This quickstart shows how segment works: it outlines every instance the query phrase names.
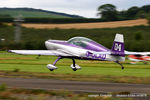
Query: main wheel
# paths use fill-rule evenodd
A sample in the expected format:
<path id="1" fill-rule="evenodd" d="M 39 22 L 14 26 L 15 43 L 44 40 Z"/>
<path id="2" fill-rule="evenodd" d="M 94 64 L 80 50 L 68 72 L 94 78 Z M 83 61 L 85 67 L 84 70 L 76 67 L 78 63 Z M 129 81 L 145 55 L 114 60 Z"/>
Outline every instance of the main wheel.
<path id="1" fill-rule="evenodd" d="M 74 68 L 73 71 L 76 71 L 78 69 Z"/>
<path id="2" fill-rule="evenodd" d="M 50 69 L 48 70 L 53 71 L 55 69 Z"/>
<path id="3" fill-rule="evenodd" d="M 81 69 L 81 67 L 79 65 L 75 64 L 75 67 L 72 63 L 70 67 L 73 69 L 71 70 L 75 71 Z"/>

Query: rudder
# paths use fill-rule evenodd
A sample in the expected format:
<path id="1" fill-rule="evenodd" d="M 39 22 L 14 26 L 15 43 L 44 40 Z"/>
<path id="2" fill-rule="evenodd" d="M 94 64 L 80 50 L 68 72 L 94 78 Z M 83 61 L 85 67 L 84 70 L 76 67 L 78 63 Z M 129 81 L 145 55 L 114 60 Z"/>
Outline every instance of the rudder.
<path id="1" fill-rule="evenodd" d="M 125 57 L 124 48 L 124 36 L 121 34 L 116 34 L 115 39 L 113 43 L 112 50 L 111 48 L 111 53 L 112 55 Z"/>

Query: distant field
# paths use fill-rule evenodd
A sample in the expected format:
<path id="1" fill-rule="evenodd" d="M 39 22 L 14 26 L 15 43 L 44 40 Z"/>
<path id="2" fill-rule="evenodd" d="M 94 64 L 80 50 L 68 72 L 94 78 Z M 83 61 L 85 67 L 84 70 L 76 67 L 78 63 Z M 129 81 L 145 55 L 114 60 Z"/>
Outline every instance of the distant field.
<path id="1" fill-rule="evenodd" d="M 70 24 L 23 24 L 24 27 L 30 28 L 43 29 L 47 28 L 48 29 L 58 28 L 63 29 L 72 29 L 70 28 L 79 29 L 86 29 L 101 28 L 111 28 L 124 27 L 128 27 L 140 25 L 149 25 L 146 23 L 148 23 L 146 19 L 139 19 L 135 20 L 122 21 L 110 22 L 104 22 L 90 23 L 86 23 Z"/>

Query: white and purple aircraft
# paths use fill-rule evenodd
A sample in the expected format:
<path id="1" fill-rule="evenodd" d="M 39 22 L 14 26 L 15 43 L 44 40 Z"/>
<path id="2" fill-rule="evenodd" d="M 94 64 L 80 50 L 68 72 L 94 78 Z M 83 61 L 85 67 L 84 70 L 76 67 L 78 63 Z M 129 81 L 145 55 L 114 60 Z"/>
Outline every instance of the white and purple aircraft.
<path id="1" fill-rule="evenodd" d="M 74 37 L 68 40 L 69 41 L 51 40 L 45 41 L 45 45 L 48 50 L 9 50 L 9 52 L 18 53 L 16 54 L 33 55 L 50 55 L 59 56 L 53 64 L 48 64 L 47 67 L 50 71 L 57 69 L 56 65 L 55 67 L 57 61 L 64 58 L 68 58 L 72 59 L 73 63 L 71 66 L 74 72 L 75 71 L 82 68 L 79 65 L 75 64 L 75 59 L 87 60 L 91 60 L 108 61 L 113 61 L 121 65 L 121 68 L 124 69 L 123 65 L 119 62 L 121 62 L 125 61 L 125 55 L 129 55 L 134 54 L 134 55 L 145 54 L 150 54 L 150 52 L 129 52 L 124 50 L 124 39 L 122 34 L 116 34 L 115 39 L 113 43 L 113 45 L 111 49 L 109 49 L 94 41 L 90 39 L 83 37 Z"/>

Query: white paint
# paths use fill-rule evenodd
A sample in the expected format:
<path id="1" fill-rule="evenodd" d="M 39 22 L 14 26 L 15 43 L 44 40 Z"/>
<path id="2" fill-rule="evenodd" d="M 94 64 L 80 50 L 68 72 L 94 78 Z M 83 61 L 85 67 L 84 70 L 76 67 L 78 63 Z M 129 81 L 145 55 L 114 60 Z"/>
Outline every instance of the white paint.
<path id="1" fill-rule="evenodd" d="M 124 43 L 124 38 L 122 34 L 116 34 L 115 39 L 114 41 Z"/>
<path id="2" fill-rule="evenodd" d="M 113 48 L 117 51 L 121 51 L 121 47 L 122 49 L 121 44 L 115 43 L 115 48 Z"/>

